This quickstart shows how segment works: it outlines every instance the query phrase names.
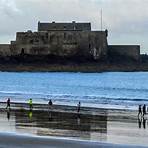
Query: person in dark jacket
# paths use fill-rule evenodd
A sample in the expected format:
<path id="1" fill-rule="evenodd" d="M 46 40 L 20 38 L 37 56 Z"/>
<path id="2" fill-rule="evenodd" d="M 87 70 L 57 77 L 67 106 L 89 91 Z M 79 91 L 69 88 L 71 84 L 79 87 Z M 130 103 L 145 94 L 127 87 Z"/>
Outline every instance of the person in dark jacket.
<path id="1" fill-rule="evenodd" d="M 146 113 L 146 105 L 144 103 L 143 108 L 143 117 Z"/>
<path id="2" fill-rule="evenodd" d="M 6 109 L 10 109 L 10 98 L 7 99 L 7 104 Z"/>
<path id="3" fill-rule="evenodd" d="M 79 114 L 81 106 L 81 102 L 79 102 L 77 106 L 77 111 Z"/>
<path id="4" fill-rule="evenodd" d="M 140 114 L 141 116 L 142 114 L 142 107 L 143 106 L 139 105 L 138 112 L 138 118 Z"/>
<path id="5" fill-rule="evenodd" d="M 49 106 L 52 106 L 53 104 L 51 98 L 48 103 Z"/>

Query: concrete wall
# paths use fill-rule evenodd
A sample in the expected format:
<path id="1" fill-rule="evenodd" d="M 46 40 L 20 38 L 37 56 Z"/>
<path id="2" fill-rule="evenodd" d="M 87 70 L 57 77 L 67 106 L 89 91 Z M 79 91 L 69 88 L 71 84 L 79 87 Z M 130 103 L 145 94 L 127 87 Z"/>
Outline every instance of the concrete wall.
<path id="1" fill-rule="evenodd" d="M 6 57 L 4 56 L 10 56 L 11 54 L 10 48 L 10 44 L 0 44 L 0 56 Z"/>
<path id="2" fill-rule="evenodd" d="M 114 55 L 119 56 L 117 55 L 128 57 L 134 60 L 140 60 L 140 46 L 138 45 L 109 45 L 108 47 L 109 53 L 112 55 Z"/>
<path id="3" fill-rule="evenodd" d="M 44 31 L 59 30 L 70 30 L 68 31 L 73 30 L 77 30 L 90 31 L 91 29 L 91 23 L 78 23 L 74 22 L 70 23 L 54 23 L 56 22 L 48 23 L 42 23 L 38 22 L 38 31 Z"/>

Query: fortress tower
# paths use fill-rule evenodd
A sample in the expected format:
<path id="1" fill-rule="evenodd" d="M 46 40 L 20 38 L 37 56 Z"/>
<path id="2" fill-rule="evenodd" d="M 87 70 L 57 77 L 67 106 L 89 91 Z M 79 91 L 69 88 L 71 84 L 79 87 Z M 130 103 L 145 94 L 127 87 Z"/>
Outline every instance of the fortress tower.
<path id="1" fill-rule="evenodd" d="M 11 44 L 1 44 L 0 47 L 0 57 L 6 57 L 6 59 L 10 57 L 23 57 L 42 57 L 43 61 L 45 57 L 49 59 L 53 57 L 64 59 L 73 59 L 76 61 L 79 59 L 86 61 L 90 60 L 94 60 L 98 61 L 102 59 L 104 59 L 109 60 L 106 58 L 122 56 L 123 58 L 126 57 L 130 58 L 137 61 L 140 60 L 140 46 L 138 45 L 108 45 L 107 38 L 108 34 L 108 30 L 102 31 L 92 31 L 91 28 L 91 23 L 77 23 L 74 21 L 70 23 L 58 23 L 54 22 L 50 23 L 44 23 L 38 22 L 38 30 L 35 32 L 30 31 L 24 32 L 17 32 L 16 35 L 16 39 L 15 41 L 11 41 Z"/>
<path id="2" fill-rule="evenodd" d="M 91 58 L 98 60 L 107 56 L 107 39 L 106 32 L 104 31 L 91 31 L 91 24 L 89 23 L 78 23 L 74 22 L 70 23 L 54 23 L 56 22 L 48 23 L 42 23 L 38 22 L 38 31 L 36 32 L 30 32 L 32 31 L 24 32 L 18 32 L 16 37 L 16 41 L 12 42 L 11 50 L 13 55 L 17 55 L 22 53 L 23 51 L 23 54 L 36 55 L 51 55 L 65 57 L 77 57 L 86 59 Z"/>

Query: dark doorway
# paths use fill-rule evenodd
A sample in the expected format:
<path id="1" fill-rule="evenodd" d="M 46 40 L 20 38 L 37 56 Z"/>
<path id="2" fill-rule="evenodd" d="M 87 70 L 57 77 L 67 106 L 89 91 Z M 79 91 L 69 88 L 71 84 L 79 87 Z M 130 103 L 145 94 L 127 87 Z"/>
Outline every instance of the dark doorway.
<path id="1" fill-rule="evenodd" d="M 24 53 L 24 48 L 22 48 L 21 53 L 21 55 L 24 55 L 25 51 Z"/>

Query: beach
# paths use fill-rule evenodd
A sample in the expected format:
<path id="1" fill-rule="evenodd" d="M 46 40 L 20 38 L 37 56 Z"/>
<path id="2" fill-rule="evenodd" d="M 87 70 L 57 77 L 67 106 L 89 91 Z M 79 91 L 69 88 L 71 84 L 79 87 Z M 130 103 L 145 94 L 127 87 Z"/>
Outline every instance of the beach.
<path id="1" fill-rule="evenodd" d="M 39 143 L 43 147 L 49 146 L 52 147 L 92 147 L 90 146 L 99 147 L 133 147 L 148 146 L 147 138 L 148 134 L 147 127 L 147 120 L 142 119 L 138 120 L 137 115 L 137 111 L 133 110 L 105 109 L 94 108 L 88 107 L 82 107 L 79 114 L 77 112 L 77 107 L 75 106 L 58 105 L 56 104 L 49 108 L 47 104 L 33 104 L 33 111 L 29 110 L 28 104 L 24 103 L 11 103 L 11 107 L 10 111 L 5 109 L 5 103 L 1 101 L 0 128 L 1 133 L 0 140 L 0 146 L 5 147 L 10 145 L 18 148 L 20 143 L 22 146 L 27 147 L 27 144 L 30 144 L 29 147 L 35 147 L 36 145 L 40 148 Z M 9 140 L 9 144 L 5 141 Z M 30 143 L 28 139 L 31 139 Z"/>
<path id="2" fill-rule="evenodd" d="M 139 146 L 123 145 L 111 144 L 95 142 L 82 141 L 70 140 L 65 139 L 49 138 L 35 137 L 27 136 L 7 134 L 0 134 L 0 147 L 5 148 L 25 148 L 27 147 L 32 148 L 36 147 L 37 148 L 72 148 L 107 148 L 147 148 L 143 146 Z"/>

